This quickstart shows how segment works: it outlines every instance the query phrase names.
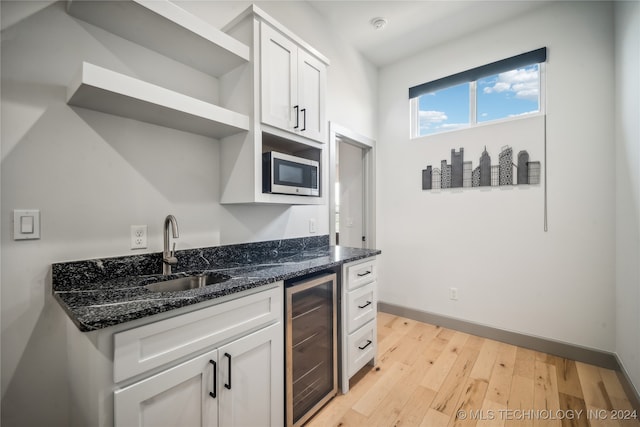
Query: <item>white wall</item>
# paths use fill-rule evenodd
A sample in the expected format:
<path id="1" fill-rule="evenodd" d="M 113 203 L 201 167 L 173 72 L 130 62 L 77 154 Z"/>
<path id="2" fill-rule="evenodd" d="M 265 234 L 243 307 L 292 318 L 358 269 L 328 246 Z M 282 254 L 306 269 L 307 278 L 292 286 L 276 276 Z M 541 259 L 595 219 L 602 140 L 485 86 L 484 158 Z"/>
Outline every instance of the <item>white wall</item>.
<path id="1" fill-rule="evenodd" d="M 73 107 L 65 104 L 66 88 L 82 59 L 216 102 L 218 94 L 218 81 L 68 16 L 61 1 L 52 5 L 2 1 L 2 162 L 1 166 L 2 294 L 2 426 L 31 425 L 67 426 L 67 409 L 65 329 L 68 319 L 50 295 L 50 266 L 53 262 L 140 253 L 129 250 L 129 225 L 146 223 L 149 227 L 149 252 L 162 251 L 161 224 L 169 212 L 178 218 L 181 234 L 176 244 L 179 249 L 308 235 L 308 217 L 317 217 L 318 234 L 328 234 L 328 207 L 228 206 L 219 205 L 219 143 L 212 139 Z M 307 5 L 288 2 L 262 2 L 260 6 L 330 58 L 328 105 L 328 119 L 352 125 L 360 134 L 375 134 L 376 69 L 332 34 L 315 11 Z M 42 211 L 42 240 L 16 242 L 12 240 L 12 209 L 36 208 Z M 200 11 L 201 16 L 222 26 L 250 2 L 187 2 L 184 7 Z"/>
<path id="2" fill-rule="evenodd" d="M 615 9 L 616 65 L 616 132 L 615 136 L 616 148 L 616 316 L 616 351 L 625 369 L 631 377 L 638 391 L 640 392 L 640 206 L 640 118 L 640 86 L 638 80 L 640 73 L 640 2 L 618 2 Z"/>
<path id="3" fill-rule="evenodd" d="M 564 2 L 548 5 L 515 19 L 431 49 L 379 71 L 378 210 L 378 245 L 383 251 L 379 297 L 381 301 L 500 328 L 609 351 L 615 348 L 614 221 L 614 151 L 612 147 L 614 99 L 613 95 L 613 4 L 586 2 Z M 449 158 L 451 148 L 465 147 L 465 152 L 476 152 L 485 145 L 496 145 L 496 130 L 531 122 L 513 122 L 409 141 L 408 87 L 544 46 L 548 46 L 547 83 L 548 184 L 549 232 L 543 232 L 543 187 L 483 190 L 476 189 L 429 192 L 421 190 L 421 169 Z M 529 148 L 517 145 L 531 134 L 523 132 L 509 143 L 516 151 Z M 459 301 L 449 300 L 449 287 L 458 287 Z M 470 156 L 477 167 L 479 154 Z M 543 159 L 537 151 L 532 160 Z"/>

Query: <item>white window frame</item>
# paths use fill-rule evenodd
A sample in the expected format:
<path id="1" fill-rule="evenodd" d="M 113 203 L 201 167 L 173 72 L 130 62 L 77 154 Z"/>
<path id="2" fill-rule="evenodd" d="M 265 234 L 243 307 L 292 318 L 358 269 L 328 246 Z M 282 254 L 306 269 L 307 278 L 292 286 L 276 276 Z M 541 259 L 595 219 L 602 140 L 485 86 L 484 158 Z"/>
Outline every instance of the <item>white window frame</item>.
<path id="1" fill-rule="evenodd" d="M 517 116 L 503 118 L 482 122 L 477 122 L 477 79 L 469 81 L 469 109 L 470 113 L 469 122 L 467 127 L 442 131 L 424 135 L 420 135 L 419 105 L 418 101 L 421 95 L 409 99 L 410 103 L 410 140 L 427 137 L 464 130 L 480 126 L 484 126 L 527 118 L 546 114 L 546 62 L 533 62 L 529 65 L 537 64 L 539 73 L 539 86 L 538 111 Z M 457 83 L 447 87 L 452 87 L 460 83 Z M 520 66 L 513 69 L 523 68 Z M 445 87 L 437 90 L 447 89 Z"/>

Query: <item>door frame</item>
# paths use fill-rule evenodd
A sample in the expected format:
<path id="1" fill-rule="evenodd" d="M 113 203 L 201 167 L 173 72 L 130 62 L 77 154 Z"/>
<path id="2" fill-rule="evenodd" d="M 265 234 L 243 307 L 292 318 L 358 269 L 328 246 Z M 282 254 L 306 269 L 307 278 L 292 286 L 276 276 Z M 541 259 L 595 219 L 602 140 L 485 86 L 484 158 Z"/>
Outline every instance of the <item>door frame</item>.
<path id="1" fill-rule="evenodd" d="M 339 140 L 346 140 L 346 142 L 363 149 L 363 175 L 364 185 L 363 194 L 364 198 L 363 203 L 363 232 L 367 239 L 363 247 L 368 248 L 376 248 L 376 229 L 375 168 L 376 163 L 375 154 L 375 140 L 352 131 L 346 127 L 333 122 L 329 122 L 329 223 L 330 245 L 336 245 L 335 237 L 336 233 L 335 220 L 335 204 L 336 196 L 335 192 L 336 174 L 336 154 Z"/>

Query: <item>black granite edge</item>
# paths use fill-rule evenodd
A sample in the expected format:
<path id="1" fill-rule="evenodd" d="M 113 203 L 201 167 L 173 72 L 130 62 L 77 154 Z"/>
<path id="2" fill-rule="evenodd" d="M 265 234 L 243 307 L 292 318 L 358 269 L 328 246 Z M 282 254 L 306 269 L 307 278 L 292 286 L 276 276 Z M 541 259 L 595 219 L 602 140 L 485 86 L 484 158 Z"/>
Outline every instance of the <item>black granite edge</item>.
<path id="1" fill-rule="evenodd" d="M 326 261 L 315 259 L 304 263 L 298 268 L 285 265 L 268 270 L 269 274 L 264 277 L 248 277 L 237 285 L 220 284 L 220 288 L 208 287 L 204 293 L 185 291 L 168 296 L 157 295 L 150 299 L 148 294 L 130 294 L 134 299 L 124 298 L 120 301 L 113 301 L 102 304 L 98 302 L 94 304 L 88 304 L 84 301 L 78 305 L 73 304 L 76 297 L 82 300 L 85 294 L 103 295 L 110 290 L 96 288 L 84 291 L 65 291 L 53 292 L 56 298 L 78 329 L 82 332 L 89 332 L 170 311 L 179 308 L 211 300 L 280 281 L 284 281 L 339 267 L 344 264 L 382 254 L 380 250 L 372 249 L 349 248 L 348 255 L 344 257 L 335 258 L 336 254 L 331 250 L 321 256 L 335 257 Z M 288 270 L 291 267 L 291 271 L 277 272 L 282 269 Z"/>
<path id="2" fill-rule="evenodd" d="M 334 268 L 343 264 L 345 262 L 333 262 L 298 271 L 282 274 L 272 276 L 268 278 L 258 279 L 249 283 L 200 296 L 169 298 L 159 300 L 133 301 L 125 302 L 129 304 L 134 304 L 138 303 L 145 306 L 140 310 L 123 314 L 114 313 L 108 316 L 101 317 L 98 321 L 92 322 L 82 322 L 62 298 L 56 298 L 63 306 L 69 316 L 80 331 L 85 332 L 93 331 L 162 313 L 203 302 L 209 301 L 214 299 L 252 289 L 258 288 L 262 286 L 303 276 Z M 59 297 L 59 293 L 55 295 Z"/>
<path id="3" fill-rule="evenodd" d="M 53 292 L 54 297 L 67 315 L 77 328 L 82 332 L 88 332 L 94 329 L 87 326 L 78 319 L 77 315 L 73 311 L 71 307 L 63 300 L 57 292 Z"/>
<path id="4" fill-rule="evenodd" d="M 126 305 L 138 304 L 141 308 L 135 311 L 130 311 L 123 313 L 119 310 L 110 309 L 109 314 L 103 315 L 96 320 L 92 321 L 88 321 L 79 315 L 78 311 L 93 311 L 93 307 L 85 307 L 75 310 L 68 306 L 66 302 L 59 294 L 56 294 L 56 298 L 78 329 L 82 332 L 90 332 L 100 330 L 105 328 L 167 312 L 192 305 L 266 285 L 276 282 L 277 280 L 264 279 L 249 284 L 245 284 L 229 289 L 222 290 L 202 296 L 194 296 L 171 298 L 164 298 L 157 300 L 147 300 L 125 301 Z"/>
<path id="5" fill-rule="evenodd" d="M 284 254 L 294 254 L 303 251 L 329 247 L 329 235 L 321 235 L 287 239 L 245 243 L 213 247 L 180 250 L 176 251 L 178 265 L 174 267 L 174 272 L 211 269 L 231 264 L 240 265 L 252 264 L 271 259 L 276 259 Z M 162 273 L 162 252 L 145 254 L 92 259 L 57 263 L 52 264 L 52 287 L 54 291 L 66 290 L 84 284 L 91 284 L 110 281 L 115 278 L 136 277 Z"/>

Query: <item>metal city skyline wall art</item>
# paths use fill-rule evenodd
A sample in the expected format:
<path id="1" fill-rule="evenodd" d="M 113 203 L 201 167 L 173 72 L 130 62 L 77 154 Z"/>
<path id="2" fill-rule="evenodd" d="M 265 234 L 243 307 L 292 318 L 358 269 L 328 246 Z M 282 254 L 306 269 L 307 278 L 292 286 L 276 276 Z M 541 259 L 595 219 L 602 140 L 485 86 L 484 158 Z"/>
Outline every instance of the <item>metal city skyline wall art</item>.
<path id="1" fill-rule="evenodd" d="M 531 161 L 526 150 L 519 151 L 515 163 L 513 157 L 513 149 L 509 146 L 503 146 L 498 156 L 498 164 L 492 166 L 491 159 L 486 147 L 479 158 L 479 165 L 474 169 L 471 161 L 464 161 L 464 148 L 460 148 L 459 151 L 451 150 L 451 163 L 447 164 L 447 160 L 442 160 L 439 168 L 429 165 L 422 172 L 422 190 L 432 190 L 454 188 L 487 187 L 521 185 L 525 184 L 530 185 L 540 184 L 541 161 Z"/>

